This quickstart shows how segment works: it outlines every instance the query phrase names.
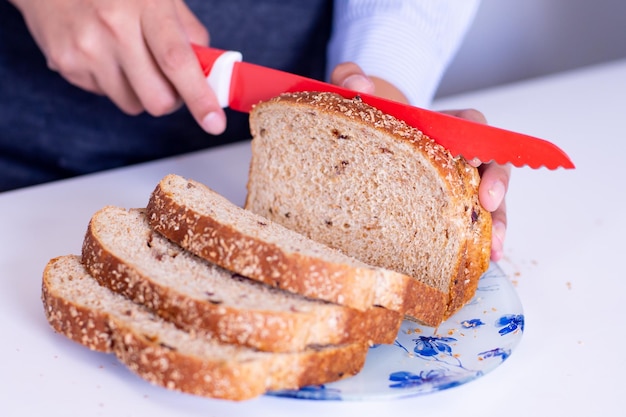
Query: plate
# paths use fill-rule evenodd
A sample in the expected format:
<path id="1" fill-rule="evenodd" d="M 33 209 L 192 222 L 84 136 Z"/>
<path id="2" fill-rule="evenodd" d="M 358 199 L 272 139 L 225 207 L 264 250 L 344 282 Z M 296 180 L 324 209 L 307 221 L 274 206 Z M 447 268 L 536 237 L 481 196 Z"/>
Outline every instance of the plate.
<path id="1" fill-rule="evenodd" d="M 428 394 L 465 384 L 488 373 L 506 361 L 520 341 L 524 330 L 524 317 L 521 303 L 511 282 L 497 264 L 492 263 L 486 273 L 480 278 L 476 294 L 470 302 L 437 328 L 422 326 L 410 321 L 404 321 L 393 345 L 380 345 L 370 348 L 363 370 L 354 377 L 325 385 L 305 387 L 299 390 L 282 390 L 269 393 L 274 396 L 321 400 L 364 400 L 391 399 Z"/>

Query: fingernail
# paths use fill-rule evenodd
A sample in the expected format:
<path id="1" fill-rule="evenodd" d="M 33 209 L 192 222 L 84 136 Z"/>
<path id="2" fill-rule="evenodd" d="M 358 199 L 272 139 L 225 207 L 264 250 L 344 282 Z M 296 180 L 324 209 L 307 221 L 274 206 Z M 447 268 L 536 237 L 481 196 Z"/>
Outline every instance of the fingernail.
<path id="1" fill-rule="evenodd" d="M 218 135 L 224 132 L 226 125 L 226 120 L 223 114 L 216 112 L 211 112 L 205 116 L 201 124 L 203 129 L 208 133 L 214 135 Z"/>
<path id="2" fill-rule="evenodd" d="M 350 76 L 345 79 L 342 86 L 349 89 L 360 92 L 367 93 L 371 93 L 374 89 L 374 85 L 372 81 L 367 77 L 359 74 L 355 74 Z"/>
<path id="3" fill-rule="evenodd" d="M 475 167 L 479 167 L 482 163 L 480 159 L 476 157 L 475 157 L 470 160 L 466 161 L 472 166 Z"/>
<path id="4" fill-rule="evenodd" d="M 493 204 L 491 208 L 488 208 L 489 211 L 493 211 L 497 209 L 501 204 L 504 198 L 506 192 L 506 188 L 504 184 L 500 181 L 496 181 L 491 187 L 488 191 L 488 193 L 491 199 L 492 204 Z"/>

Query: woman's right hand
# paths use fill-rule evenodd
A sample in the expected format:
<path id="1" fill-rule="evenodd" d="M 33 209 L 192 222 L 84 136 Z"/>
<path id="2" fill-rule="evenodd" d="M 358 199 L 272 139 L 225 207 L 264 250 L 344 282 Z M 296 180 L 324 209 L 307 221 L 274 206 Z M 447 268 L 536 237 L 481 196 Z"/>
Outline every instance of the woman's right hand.
<path id="1" fill-rule="evenodd" d="M 145 111 L 154 116 L 169 114 L 185 103 L 197 122 L 210 134 L 219 134 L 225 130 L 226 118 L 202 72 L 190 44 L 208 45 L 210 34 L 182 0 L 10 0 L 21 12 L 32 34 L 46 58 L 50 68 L 58 72 L 71 83 L 85 90 L 108 97 L 125 113 L 135 115 Z"/>

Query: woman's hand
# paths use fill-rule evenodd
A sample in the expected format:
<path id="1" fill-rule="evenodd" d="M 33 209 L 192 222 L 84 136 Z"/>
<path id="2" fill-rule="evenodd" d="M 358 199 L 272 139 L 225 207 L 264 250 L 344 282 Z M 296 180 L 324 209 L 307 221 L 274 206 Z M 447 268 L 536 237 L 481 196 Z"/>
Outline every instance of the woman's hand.
<path id="1" fill-rule="evenodd" d="M 57 71 L 72 84 L 91 92 L 107 96 L 125 113 L 134 115 L 145 111 L 155 116 L 165 115 L 175 110 L 185 103 L 196 120 L 208 133 L 222 134 L 227 120 L 198 64 L 190 43 L 207 45 L 209 41 L 208 31 L 181 0 L 11 0 L 21 12 L 31 32 L 45 56 L 51 69 Z"/>
<path id="2" fill-rule="evenodd" d="M 511 169 L 509 165 L 500 165 L 493 163 L 482 164 L 479 160 L 470 160 L 470 164 L 478 168 L 481 175 L 481 182 L 479 186 L 479 198 L 481 205 L 492 214 L 492 231 L 491 260 L 498 261 L 502 258 L 507 222 L 505 198 L 509 182 Z M 408 101 L 400 91 L 388 82 L 379 78 L 366 76 L 357 64 L 351 63 L 344 63 L 337 66 L 331 74 L 331 83 L 357 91 L 370 94 L 374 94 L 401 102 L 407 103 Z M 455 110 L 442 112 L 454 116 L 463 118 L 480 123 L 487 123 L 484 115 L 477 110 L 469 109 L 467 110 Z"/>
<path id="3" fill-rule="evenodd" d="M 507 192 L 510 178 L 511 169 L 510 165 L 501 165 L 494 163 L 482 163 L 477 159 L 468 161 L 471 165 L 478 167 L 481 177 L 481 181 L 479 187 L 479 199 L 481 204 L 487 211 L 491 212 L 492 218 L 492 233 L 491 256 L 491 261 L 498 261 L 502 258 L 507 224 L 506 207 L 505 197 Z M 486 117 L 480 112 L 473 109 L 460 110 L 444 111 L 444 113 L 476 122 L 486 124 Z"/>

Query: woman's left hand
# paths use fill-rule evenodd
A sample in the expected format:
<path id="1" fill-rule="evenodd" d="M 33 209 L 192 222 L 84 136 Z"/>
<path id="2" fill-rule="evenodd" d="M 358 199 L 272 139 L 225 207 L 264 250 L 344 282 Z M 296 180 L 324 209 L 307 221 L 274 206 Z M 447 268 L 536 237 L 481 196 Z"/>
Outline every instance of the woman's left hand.
<path id="1" fill-rule="evenodd" d="M 491 260 L 496 262 L 502 259 L 507 223 L 506 206 L 505 197 L 508 189 L 511 171 L 510 165 L 501 165 L 491 162 L 487 164 L 475 159 L 468 161 L 470 165 L 477 167 L 481 176 L 481 181 L 479 187 L 479 199 L 481 204 L 487 211 L 491 212 L 492 218 L 492 231 Z M 476 122 L 486 124 L 486 117 L 480 112 L 473 109 L 467 109 L 463 110 L 454 110 L 441 112 Z"/>
<path id="2" fill-rule="evenodd" d="M 491 260 L 495 262 L 502 259 L 507 222 L 505 196 L 507 192 L 510 178 L 511 169 L 510 165 L 501 165 L 493 163 L 483 163 L 478 160 L 469 160 L 470 165 L 477 167 L 481 176 L 481 181 L 479 187 L 479 198 L 481 205 L 492 214 L 492 231 Z M 331 83 L 364 93 L 376 95 L 401 102 L 408 103 L 407 99 L 396 87 L 382 79 L 375 77 L 368 77 L 355 63 L 344 63 L 338 65 L 331 74 Z M 453 110 L 441 112 L 480 123 L 487 123 L 485 116 L 479 111 L 472 109 Z"/>

